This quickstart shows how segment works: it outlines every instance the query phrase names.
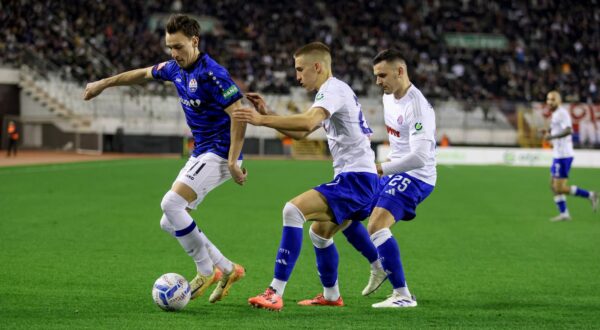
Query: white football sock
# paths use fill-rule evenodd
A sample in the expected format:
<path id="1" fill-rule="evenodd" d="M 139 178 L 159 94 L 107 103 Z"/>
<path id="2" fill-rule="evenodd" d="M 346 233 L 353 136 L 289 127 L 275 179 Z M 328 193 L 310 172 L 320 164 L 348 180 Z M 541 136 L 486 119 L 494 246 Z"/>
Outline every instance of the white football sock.
<path id="1" fill-rule="evenodd" d="M 392 290 L 396 293 L 398 293 L 402 295 L 403 296 L 407 297 L 411 297 L 411 295 L 410 290 L 409 292 L 407 285 L 406 287 L 402 287 Z"/>
<path id="2" fill-rule="evenodd" d="M 335 301 L 339 299 L 340 295 L 338 281 L 336 281 L 334 286 L 330 288 L 324 287 L 324 293 L 323 295 L 326 300 L 331 301 Z"/>
<path id="3" fill-rule="evenodd" d="M 210 258 L 215 265 L 217 267 L 227 274 L 231 273 L 233 270 L 233 263 L 223 255 L 219 249 L 209 240 L 202 231 L 200 234 L 205 242 L 206 242 L 205 246 L 207 247 Z"/>
<path id="4" fill-rule="evenodd" d="M 196 228 L 195 222 L 186 210 L 188 203 L 183 197 L 172 191 L 170 191 L 165 194 L 161 203 L 161 207 L 167 219 L 175 231 L 176 238 L 187 254 L 191 256 L 195 262 L 198 273 L 206 276 L 213 273 L 213 263 L 211 260 L 206 247 L 206 243 L 200 233 Z"/>
<path id="5" fill-rule="evenodd" d="M 271 283 L 270 286 L 272 288 L 277 292 L 275 293 L 281 297 L 282 297 L 287 283 L 286 281 L 282 281 L 274 278 Z"/>
<path id="6" fill-rule="evenodd" d="M 206 241 L 206 246 L 208 250 L 209 256 L 215 266 L 222 270 L 224 273 L 228 274 L 233 271 L 233 263 L 223 255 L 220 251 L 206 236 L 204 232 L 200 232 L 201 238 Z M 173 236 L 175 236 L 175 231 L 174 229 L 164 214 L 163 215 L 160 222 L 161 228 Z"/>

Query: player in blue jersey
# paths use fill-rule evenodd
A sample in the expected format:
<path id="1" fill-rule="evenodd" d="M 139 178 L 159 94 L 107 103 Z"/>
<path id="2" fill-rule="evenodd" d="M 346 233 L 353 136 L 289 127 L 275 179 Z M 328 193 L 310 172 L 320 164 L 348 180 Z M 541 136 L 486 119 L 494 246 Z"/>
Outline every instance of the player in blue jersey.
<path id="1" fill-rule="evenodd" d="M 306 221 L 314 221 L 310 227 L 309 234 L 315 248 L 318 272 L 324 289 L 323 293 L 312 299 L 300 301 L 299 305 L 344 306 L 339 290 L 337 278 L 338 254 L 332 236 L 351 220 L 362 220 L 369 214 L 372 201 L 378 190 L 378 179 L 369 138 L 371 132 L 362 113 L 360 104 L 355 94 L 349 86 L 332 75 L 330 50 L 326 45 L 316 42 L 301 47 L 294 55 L 297 81 L 308 91 L 317 91 L 312 107 L 302 114 L 287 116 L 263 115 L 253 109 L 239 109 L 234 112 L 234 117 L 254 125 L 275 128 L 292 137 L 299 138 L 305 137 L 320 127 L 325 129 L 331 153 L 333 158 L 334 180 L 311 189 L 294 198 L 283 207 L 283 228 L 281 240 L 275 262 L 274 275 L 270 285 L 263 293 L 248 299 L 249 304 L 264 309 L 279 310 L 283 308 L 283 293 L 300 253 L 303 233 L 302 227 Z M 260 99 L 257 95 L 253 103 Z"/>
<path id="2" fill-rule="evenodd" d="M 572 132 L 572 122 L 568 110 L 561 106 L 561 97 L 559 91 L 551 91 L 547 94 L 546 103 L 552 113 L 550 125 L 550 130 L 545 132 L 544 139 L 553 143 L 553 162 L 550 169 L 551 173 L 551 188 L 554 194 L 554 200 L 560 214 L 550 219 L 553 222 L 572 220 L 566 204 L 566 194 L 570 194 L 574 196 L 586 198 L 591 201 L 593 211 L 596 212 L 598 207 L 599 198 L 597 193 L 593 191 L 588 191 L 577 186 L 568 186 L 567 182 L 574 154 L 573 145 L 571 136 Z"/>
<path id="3" fill-rule="evenodd" d="M 414 307 L 418 304 L 409 291 L 406 282 L 398 245 L 390 229 L 398 220 L 409 221 L 416 217 L 416 207 L 430 195 L 434 188 L 437 179 L 435 153 L 435 111 L 420 91 L 409 80 L 406 63 L 399 52 L 395 50 L 384 50 L 373 59 L 373 68 L 377 85 L 383 88 L 383 100 L 384 118 L 390 144 L 389 161 L 377 165 L 377 171 L 382 177 L 380 192 L 374 208 L 369 219 L 368 230 L 393 289 L 392 293 L 385 301 L 371 305 L 376 308 L 391 308 Z"/>
<path id="4" fill-rule="evenodd" d="M 172 15 L 166 25 L 166 45 L 171 51 L 172 60 L 149 67 L 125 72 L 111 77 L 87 84 L 84 94 L 84 99 L 89 100 L 100 94 L 104 89 L 114 86 L 138 84 L 154 79 L 172 82 L 175 86 L 188 124 L 194 137 L 195 145 L 192 155 L 180 172 L 169 191 L 164 196 L 161 203 L 163 214 L 160 222 L 161 228 L 174 236 L 196 264 L 197 275 L 190 283 L 192 299 L 199 297 L 209 286 L 219 281 L 208 301 L 215 303 L 227 294 L 232 284 L 244 276 L 245 272 L 243 267 L 233 263 L 225 257 L 197 226 L 188 211 L 196 208 L 210 191 L 232 177 L 237 184 L 243 185 L 246 180 L 246 171 L 241 169 L 242 157 L 241 152 L 245 134 L 246 124 L 231 117 L 233 111 L 241 106 L 242 93 L 230 77 L 228 71 L 206 54 L 199 51 L 200 31 L 199 24 L 193 19 L 184 15 Z"/>

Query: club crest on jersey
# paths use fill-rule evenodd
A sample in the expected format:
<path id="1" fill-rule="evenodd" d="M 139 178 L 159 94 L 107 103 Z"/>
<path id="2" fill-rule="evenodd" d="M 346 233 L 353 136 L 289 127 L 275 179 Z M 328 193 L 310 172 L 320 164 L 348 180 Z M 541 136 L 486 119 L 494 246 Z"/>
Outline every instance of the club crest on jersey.
<path id="1" fill-rule="evenodd" d="M 397 121 L 398 125 L 402 125 L 403 123 L 404 118 L 403 117 L 401 114 L 397 119 Z"/>
<path id="2" fill-rule="evenodd" d="M 191 79 L 189 82 L 188 87 L 190 91 L 191 92 L 195 92 L 197 90 L 198 84 L 197 86 L 197 81 L 195 79 Z"/>

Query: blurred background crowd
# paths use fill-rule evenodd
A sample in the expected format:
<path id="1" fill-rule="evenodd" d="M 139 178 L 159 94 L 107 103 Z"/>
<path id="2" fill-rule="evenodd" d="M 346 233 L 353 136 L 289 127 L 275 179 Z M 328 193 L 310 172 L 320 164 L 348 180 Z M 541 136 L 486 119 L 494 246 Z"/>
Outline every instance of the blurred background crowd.
<path id="1" fill-rule="evenodd" d="M 411 79 L 429 97 L 439 99 L 457 99 L 469 101 L 496 100 L 530 101 L 543 100 L 548 89 L 559 88 L 567 101 L 597 103 L 600 63 L 600 4 L 596 1 L 579 1 L 573 2 L 545 0 L 513 1 L 456 0 L 405 1 L 401 4 L 383 0 L 340 1 L 334 0 L 311 2 L 222 0 L 218 1 L 177 0 L 170 2 L 146 0 L 34 1 L 30 0 L 9 0 L 0 2 L 0 64 L 11 66 L 42 60 L 66 78 L 84 82 L 125 70 L 153 65 L 170 58 L 164 44 L 164 21 L 171 13 L 180 12 L 199 16 L 203 29 L 201 48 L 219 61 L 249 90 L 285 94 L 296 85 L 292 54 L 297 47 L 312 41 L 322 41 L 331 47 L 334 58 L 334 75 L 350 83 L 359 95 L 380 93 L 373 83 L 371 60 L 378 51 L 392 47 L 400 49 L 408 62 Z"/>

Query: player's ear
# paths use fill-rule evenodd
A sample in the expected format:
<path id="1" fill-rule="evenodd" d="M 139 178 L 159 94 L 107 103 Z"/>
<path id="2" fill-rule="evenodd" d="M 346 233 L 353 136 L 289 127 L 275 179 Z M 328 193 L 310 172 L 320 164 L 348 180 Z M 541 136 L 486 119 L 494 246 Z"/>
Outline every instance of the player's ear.
<path id="1" fill-rule="evenodd" d="M 192 43 L 193 47 L 197 48 L 199 44 L 199 37 L 197 36 L 193 36 L 192 39 Z"/>
<path id="2" fill-rule="evenodd" d="M 318 74 L 319 73 L 322 71 L 322 67 L 321 62 L 315 62 L 314 65 L 315 70 Z"/>

